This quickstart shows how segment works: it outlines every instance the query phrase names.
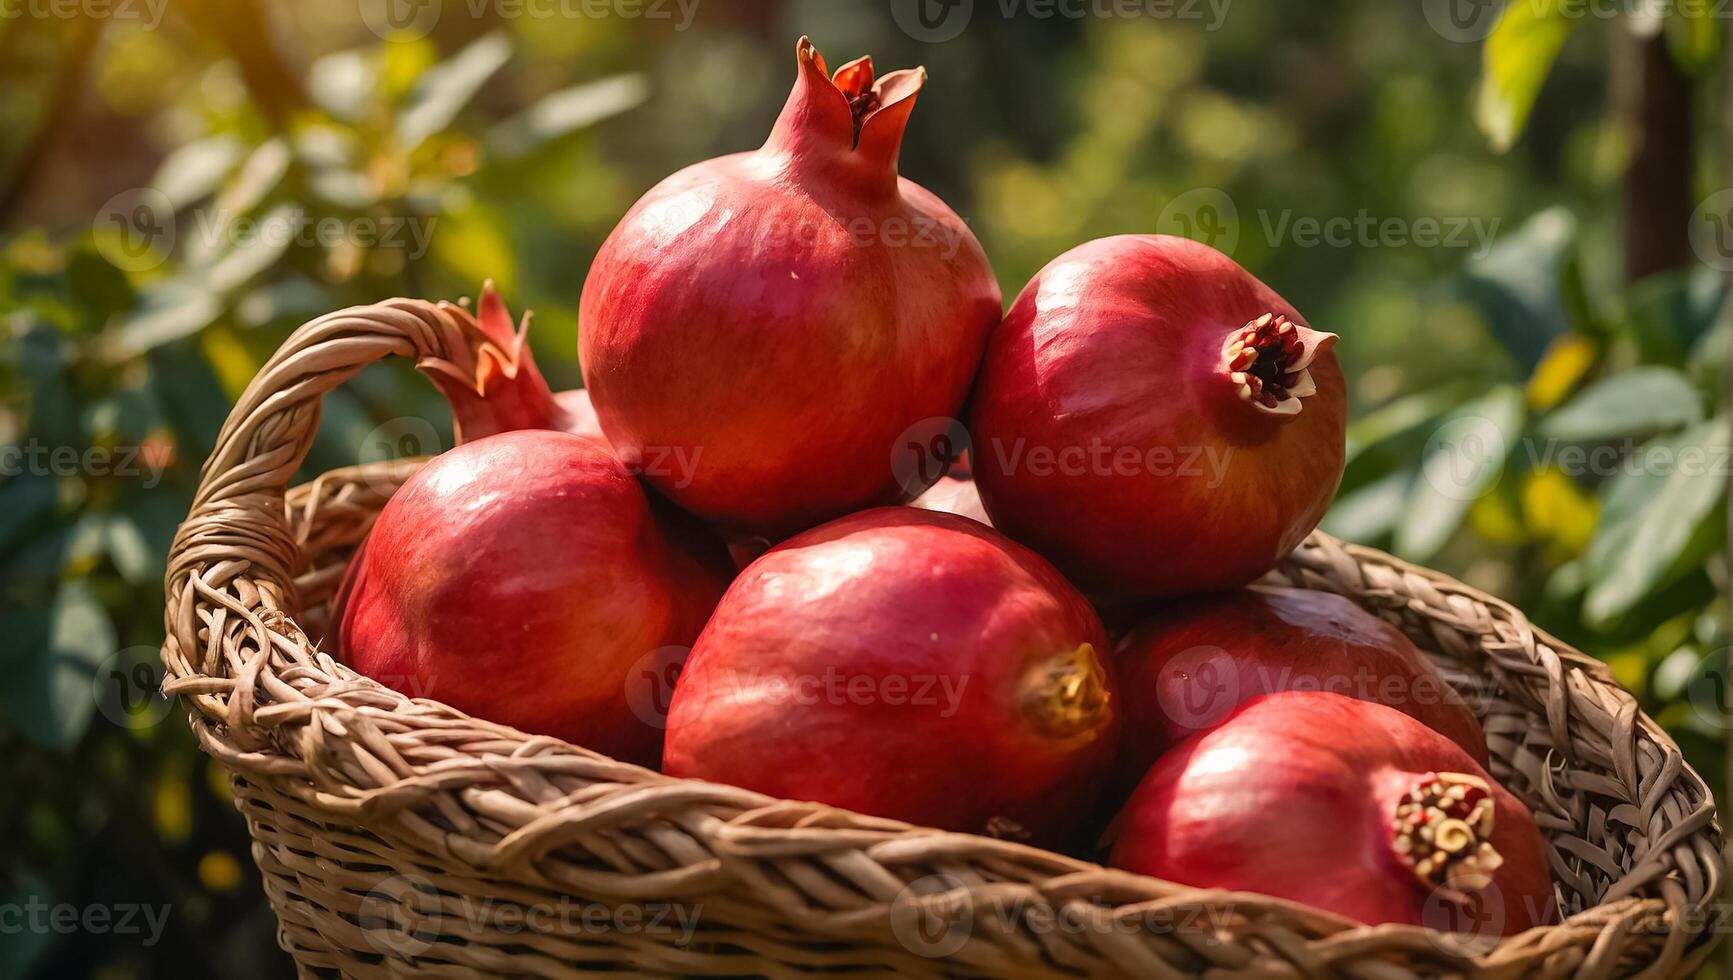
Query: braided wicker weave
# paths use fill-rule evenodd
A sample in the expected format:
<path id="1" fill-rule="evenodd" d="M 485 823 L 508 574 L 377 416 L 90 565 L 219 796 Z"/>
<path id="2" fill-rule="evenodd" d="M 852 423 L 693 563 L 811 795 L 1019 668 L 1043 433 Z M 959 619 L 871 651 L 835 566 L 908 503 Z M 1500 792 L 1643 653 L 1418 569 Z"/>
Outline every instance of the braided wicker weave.
<path id="1" fill-rule="evenodd" d="M 1501 601 L 1383 554 L 1315 534 L 1273 577 L 1348 596 L 1411 634 L 1481 713 L 1497 777 L 1533 810 L 1547 837 L 1564 922 L 1501 940 L 1401 926 L 1366 927 L 1283 900 L 1182 887 L 1002 841 L 934 831 L 716 785 L 673 779 L 543 737 L 531 737 L 385 688 L 337 663 L 315 643 L 344 561 L 415 461 L 343 469 L 288 491 L 319 420 L 319 396 L 388 354 L 471 366 L 478 355 L 464 310 L 398 299 L 330 314 L 300 327 L 260 372 L 229 415 L 168 563 L 165 663 L 203 749 L 228 767 L 285 946 L 303 975 L 566 976 L 598 971 L 765 976 L 839 970 L 917 975 L 1078 975 L 1404 978 L 1443 975 L 1586 977 L 1685 975 L 1712 947 L 1702 909 L 1718 890 L 1720 836 L 1708 791 L 1671 741 L 1597 662 L 1555 641 Z"/>

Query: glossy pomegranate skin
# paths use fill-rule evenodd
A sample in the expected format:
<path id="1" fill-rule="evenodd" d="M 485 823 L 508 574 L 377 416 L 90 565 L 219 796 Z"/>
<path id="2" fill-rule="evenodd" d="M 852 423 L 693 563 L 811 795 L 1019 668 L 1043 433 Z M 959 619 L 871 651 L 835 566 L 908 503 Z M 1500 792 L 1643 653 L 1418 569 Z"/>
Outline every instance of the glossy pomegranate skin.
<path id="1" fill-rule="evenodd" d="M 1293 307 L 1226 256 L 1202 244 L 1166 235 L 1123 235 L 1088 242 L 1054 259 L 1024 288 L 991 339 L 971 401 L 971 436 L 976 483 L 995 526 L 1046 555 L 1092 597 L 1119 600 L 1209 592 L 1243 585 L 1268 571 L 1317 525 L 1339 482 L 1344 456 L 1345 390 L 1331 335 L 1311 330 Z M 1278 412 L 1255 405 L 1224 364 L 1224 344 L 1266 315 L 1299 329 L 1307 338 L 1307 379 Z"/>
<path id="2" fill-rule="evenodd" d="M 1239 705 L 1265 694 L 1291 690 L 1325 691 L 1391 706 L 1447 737 L 1483 767 L 1488 763 L 1486 738 L 1469 704 L 1449 686 L 1435 666 L 1400 631 L 1341 596 L 1312 590 L 1258 586 L 1219 595 L 1176 601 L 1147 618 L 1121 640 L 1114 655 L 1125 717 L 1124 754 L 1120 762 L 1121 782 L 1128 790 L 1161 754 L 1182 740 L 1227 718 Z"/>
<path id="3" fill-rule="evenodd" d="M 1118 719 L 1104 662 L 1096 656 L 1106 638 L 1089 604 L 1042 559 L 978 523 L 952 515 L 901 507 L 863 511 L 796 536 L 759 558 L 735 581 L 700 637 L 674 691 L 663 771 L 941 828 L 1055 844 L 1079 838 L 1113 754 Z M 1058 693 L 1045 679 L 1069 677 L 1083 693 L 1065 717 L 1040 715 L 1030 695 Z M 1051 671 L 1055 666 L 1083 668 L 1065 677 Z"/>
<path id="4" fill-rule="evenodd" d="M 863 507 L 907 501 L 927 485 L 896 467 L 899 442 L 918 421 L 955 415 L 969 387 L 986 335 L 1002 314 L 1000 292 L 984 254 L 960 217 L 931 193 L 896 173 L 898 147 L 925 71 L 892 72 L 870 88 L 871 61 L 855 61 L 827 78 L 823 60 L 804 37 L 797 49 L 798 80 L 764 147 L 695 164 L 665 179 L 635 204 L 605 242 L 589 271 L 581 301 L 580 360 L 603 430 L 622 455 L 692 461 L 688 471 L 646 465 L 643 476 L 672 501 L 716 524 L 777 539 Z M 879 100 L 857 129 L 849 92 Z"/>
<path id="5" fill-rule="evenodd" d="M 1282 692 L 1251 700 L 1218 726 L 1181 744 L 1156 762 L 1116 821 L 1112 866 L 1192 886 L 1254 892 L 1306 903 L 1368 924 L 1397 923 L 1473 931 L 1482 935 L 1511 935 L 1554 920 L 1555 907 L 1545 848 L 1530 812 L 1449 739 L 1390 707 L 1322 692 Z M 1457 912 L 1402 864 L 1393 848 L 1393 815 L 1402 797 L 1425 773 L 1461 773 L 1486 782 L 1495 808 L 1490 843 L 1504 859 L 1487 888 Z"/>
<path id="6" fill-rule="evenodd" d="M 627 690 L 634 666 L 664 647 L 690 645 L 728 582 L 730 570 L 722 548 L 678 515 L 664 515 L 615 458 L 578 435 L 544 430 L 519 430 L 475 440 L 432 459 L 390 498 L 350 570 L 339 602 L 341 655 L 352 667 L 406 694 L 438 700 L 470 714 L 536 734 L 550 735 L 625 761 L 654 766 L 660 755 L 660 718 L 641 718 Z"/>

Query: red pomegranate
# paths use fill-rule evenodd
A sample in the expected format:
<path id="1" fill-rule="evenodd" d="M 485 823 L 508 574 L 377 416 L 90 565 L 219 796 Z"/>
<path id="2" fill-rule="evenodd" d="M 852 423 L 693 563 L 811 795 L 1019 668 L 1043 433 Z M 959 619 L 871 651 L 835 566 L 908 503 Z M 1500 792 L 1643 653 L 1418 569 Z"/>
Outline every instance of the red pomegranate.
<path id="1" fill-rule="evenodd" d="M 1197 887 L 1255 892 L 1305 903 L 1369 924 L 1402 923 L 1494 936 L 1509 935 L 1552 921 L 1555 905 L 1545 846 L 1529 811 L 1449 739 L 1391 707 L 1323 692 L 1282 692 L 1251 700 L 1215 728 L 1180 745 L 1154 764 L 1116 822 L 1112 866 Z"/>
<path id="2" fill-rule="evenodd" d="M 341 657 L 352 667 L 406 694 L 437 699 L 470 714 L 537 734 L 554 736 L 626 761 L 654 766 L 660 752 L 661 720 L 632 686 L 645 665 L 672 659 L 695 639 L 729 579 L 730 569 L 719 544 L 657 510 L 643 488 L 614 457 L 577 435 L 547 430 L 520 430 L 468 442 L 429 461 L 390 498 L 349 571 L 337 604 Z"/>
<path id="3" fill-rule="evenodd" d="M 610 447 L 600 427 L 588 392 L 582 389 L 553 392 L 538 369 L 527 341 L 531 313 L 525 312 L 520 327 L 514 331 L 508 310 L 491 281 L 485 282 L 477 315 L 455 304 L 439 304 L 460 326 L 463 341 L 449 359 L 423 358 L 416 366 L 435 383 L 452 407 L 455 442 L 461 444 L 501 432 L 528 429 L 550 429 L 577 434 L 606 449 Z"/>
<path id="4" fill-rule="evenodd" d="M 861 512 L 798 535 L 759 558 L 731 586 L 697 643 L 674 692 L 663 771 L 946 829 L 1052 843 L 1077 839 L 1111 760 L 1118 721 L 1101 652 L 1105 634 L 1087 602 L 1046 561 L 978 523 L 952 515 L 894 506 Z"/>
<path id="5" fill-rule="evenodd" d="M 897 503 L 915 496 L 940 474 L 900 463 L 909 432 L 928 420 L 955 415 L 972 379 L 987 333 L 1001 316 L 1000 292 L 983 252 L 961 219 L 934 195 L 897 174 L 898 147 L 925 73 L 917 68 L 875 78 L 871 59 L 852 60 L 831 78 L 813 45 L 803 37 L 797 47 L 797 82 L 764 147 L 695 164 L 662 181 L 637 202 L 603 245 L 586 278 L 581 303 L 580 361 L 603 428 L 621 454 L 644 459 L 643 476 L 675 502 L 712 522 L 777 538 L 868 505 Z"/>
<path id="6" fill-rule="evenodd" d="M 1325 691 L 1391 706 L 1447 737 L 1484 767 L 1488 760 L 1485 736 L 1469 705 L 1446 682 L 1434 665 L 1398 630 L 1338 595 L 1305 589 L 1254 587 L 1230 593 L 1176 602 L 1147 619 L 1121 641 L 1114 655 L 1125 722 L 1121 763 L 1122 785 L 1128 790 L 1163 752 L 1183 739 L 1216 725 L 1242 703 L 1265 694 L 1282 691 Z"/>
<path id="7" fill-rule="evenodd" d="M 1197 242 L 1168 236 L 1128 235 L 1090 241 L 1054 259 L 1022 290 L 1003 323 L 993 332 L 971 402 L 975 480 L 995 526 L 1046 555 L 1086 591 L 1106 599 L 1208 592 L 1243 585 L 1267 571 L 1309 533 L 1323 514 L 1339 481 L 1344 459 L 1345 390 L 1333 350 L 1335 335 L 1312 330 L 1287 302 L 1223 254 Z"/>

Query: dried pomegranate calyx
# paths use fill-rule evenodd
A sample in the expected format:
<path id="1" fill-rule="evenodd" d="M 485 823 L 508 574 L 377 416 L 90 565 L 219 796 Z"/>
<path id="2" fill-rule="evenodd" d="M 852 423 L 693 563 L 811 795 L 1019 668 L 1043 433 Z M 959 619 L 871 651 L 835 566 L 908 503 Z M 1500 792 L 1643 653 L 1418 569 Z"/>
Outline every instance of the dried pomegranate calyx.
<path id="1" fill-rule="evenodd" d="M 1223 346 L 1222 365 L 1237 388 L 1240 398 L 1266 414 L 1289 417 L 1300 414 L 1303 399 L 1316 393 L 1316 386 L 1308 369 L 1316 358 L 1335 344 L 1338 335 L 1312 329 L 1289 320 L 1282 314 L 1264 313 L 1230 335 Z"/>
<path id="2" fill-rule="evenodd" d="M 1023 713 L 1037 731 L 1052 738 L 1067 738 L 1099 728 L 1108 715 L 1111 696 L 1107 684 L 1106 672 L 1091 643 L 1084 642 L 1075 649 L 1033 664 L 1024 674 L 1020 698 Z"/>
<path id="3" fill-rule="evenodd" d="M 1391 847 L 1421 883 L 1450 901 L 1461 903 L 1472 893 L 1488 886 L 1504 858 L 1491 846 L 1495 806 L 1487 781 L 1466 773 L 1429 773 L 1397 803 Z"/>
<path id="4" fill-rule="evenodd" d="M 924 85 L 927 75 L 923 67 L 897 70 L 882 76 L 877 76 L 870 56 L 861 56 L 839 67 L 830 77 L 830 81 L 844 97 L 852 122 L 852 147 L 859 147 L 863 129 L 872 117 L 881 111 L 916 95 Z M 821 76 L 826 72 L 826 63 L 808 37 L 802 37 L 797 45 L 797 61 L 812 65 Z"/>

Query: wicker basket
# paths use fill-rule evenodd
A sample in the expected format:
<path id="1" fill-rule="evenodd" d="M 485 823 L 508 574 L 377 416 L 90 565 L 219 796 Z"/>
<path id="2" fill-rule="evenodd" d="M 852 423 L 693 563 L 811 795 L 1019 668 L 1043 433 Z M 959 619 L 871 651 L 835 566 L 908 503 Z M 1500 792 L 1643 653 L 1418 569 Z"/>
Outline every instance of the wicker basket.
<path id="1" fill-rule="evenodd" d="M 383 687 L 337 663 L 314 642 L 345 560 L 414 460 L 340 470 L 288 491 L 317 426 L 320 396 L 387 354 L 473 365 L 476 354 L 457 308 L 407 299 L 332 313 L 300 327 L 259 373 L 227 419 L 168 563 L 165 656 L 168 691 L 183 697 L 202 748 L 229 768 L 284 946 L 303 975 L 568 976 L 595 971 L 727 976 L 839 971 L 918 975 L 1339 976 L 1382 978 L 1447 975 L 1586 977 L 1685 975 L 1713 946 L 1703 908 L 1717 893 L 1720 836 L 1709 793 L 1673 743 L 1598 663 L 1535 629 L 1517 609 L 1432 572 L 1316 533 L 1273 577 L 1345 595 L 1407 631 L 1481 713 L 1496 777 L 1532 809 L 1548 839 L 1563 923 L 1502 940 L 1402 926 L 1367 927 L 1284 900 L 1178 886 L 1002 841 L 937 831 L 654 773 L 544 737 L 528 736 Z"/>

